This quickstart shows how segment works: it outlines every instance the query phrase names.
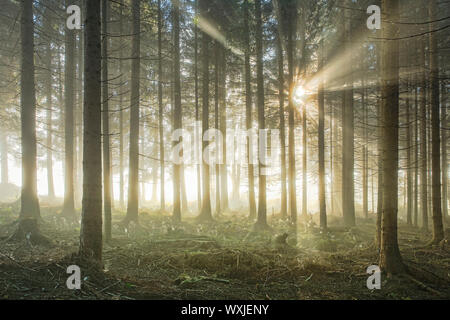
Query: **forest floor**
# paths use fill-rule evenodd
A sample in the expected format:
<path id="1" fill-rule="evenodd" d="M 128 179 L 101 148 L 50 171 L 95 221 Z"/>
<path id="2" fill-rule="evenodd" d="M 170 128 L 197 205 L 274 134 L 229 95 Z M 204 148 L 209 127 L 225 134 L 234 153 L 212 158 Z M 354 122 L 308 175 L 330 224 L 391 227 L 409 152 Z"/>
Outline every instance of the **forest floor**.
<path id="1" fill-rule="evenodd" d="M 340 219 L 329 216 L 330 231 L 322 235 L 314 222 L 299 221 L 296 246 L 294 237 L 290 235 L 285 243 L 280 235 L 288 231 L 287 223 L 273 216 L 268 219 L 273 230 L 264 234 L 253 234 L 250 221 L 238 213 L 230 213 L 216 219 L 215 223 L 199 225 L 191 218 L 179 225 L 174 225 L 168 214 L 148 213 L 144 212 L 140 214 L 141 227 L 131 225 L 127 231 L 118 226 L 124 214 L 118 211 L 114 215 L 113 241 L 104 244 L 102 272 L 76 259 L 79 242 L 79 226 L 69 226 L 58 216 L 56 208 L 42 208 L 41 232 L 53 242 L 48 246 L 34 246 L 25 240 L 21 242 L 5 241 L 16 228 L 17 212 L 12 208 L 3 205 L 0 209 L 0 299 L 247 299 L 428 299 L 450 299 L 450 249 L 448 245 L 433 247 L 425 246 L 432 236 L 400 223 L 399 238 L 400 250 L 409 270 L 409 275 L 388 277 L 383 274 L 381 290 L 369 290 L 365 284 L 369 276 L 365 271 L 369 266 L 377 264 L 378 255 L 374 245 L 374 219 L 357 219 L 358 226 L 350 229 L 340 226 Z M 70 290 L 66 287 L 67 267 L 74 264 L 80 266 L 82 277 L 82 290 Z"/>

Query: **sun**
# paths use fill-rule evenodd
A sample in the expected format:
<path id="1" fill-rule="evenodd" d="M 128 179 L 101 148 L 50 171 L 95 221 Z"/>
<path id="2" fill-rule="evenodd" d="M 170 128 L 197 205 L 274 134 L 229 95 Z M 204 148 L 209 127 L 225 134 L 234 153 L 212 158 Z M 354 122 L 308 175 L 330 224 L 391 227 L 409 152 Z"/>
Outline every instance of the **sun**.
<path id="1" fill-rule="evenodd" d="M 295 87 L 294 94 L 294 98 L 297 100 L 301 100 L 305 97 L 306 93 L 306 91 L 304 87 L 300 85 L 298 85 Z"/>

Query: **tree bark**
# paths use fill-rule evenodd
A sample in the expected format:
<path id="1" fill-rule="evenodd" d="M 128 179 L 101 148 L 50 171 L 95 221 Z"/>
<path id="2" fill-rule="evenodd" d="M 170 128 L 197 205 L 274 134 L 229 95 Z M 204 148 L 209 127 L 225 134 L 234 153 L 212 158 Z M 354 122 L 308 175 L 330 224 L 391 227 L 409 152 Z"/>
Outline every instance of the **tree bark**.
<path id="1" fill-rule="evenodd" d="M 140 0 L 132 0 L 131 6 L 132 8 L 132 35 L 132 50 L 131 55 L 132 59 L 131 68 L 131 78 L 130 125 L 129 158 L 129 178 L 127 215 L 123 223 L 126 227 L 132 221 L 138 224 L 139 194 L 139 122 L 140 100 Z"/>
<path id="2" fill-rule="evenodd" d="M 318 93 L 319 123 L 318 124 L 318 137 L 319 179 L 319 198 L 320 220 L 320 227 L 322 231 L 326 231 L 327 227 L 326 199 L 325 192 L 325 111 L 324 82 L 322 77 L 319 84 Z M 319 72 L 323 67 L 323 43 L 320 44 L 319 61 Z"/>
<path id="3" fill-rule="evenodd" d="M 102 0 L 102 7 L 101 11 L 102 17 L 102 102 L 103 110 L 102 108 L 103 130 L 103 198 L 104 222 L 105 241 L 110 241 L 112 236 L 112 225 L 111 176 L 110 142 L 109 121 L 109 96 L 108 73 L 108 39 L 107 35 L 108 33 L 109 15 L 108 0 Z"/>
<path id="4" fill-rule="evenodd" d="M 383 50 L 381 58 L 382 78 L 382 95 L 383 147 L 382 153 L 383 165 L 383 200 L 381 229 L 380 268 L 388 274 L 403 273 L 406 269 L 402 261 L 398 245 L 397 232 L 398 196 L 398 190 L 399 130 L 399 41 L 385 41 L 383 44 Z M 382 0 L 382 11 L 387 20 L 383 23 L 382 32 L 383 38 L 396 38 L 398 35 L 398 26 L 390 21 L 397 21 L 399 14 L 399 0 Z"/>
<path id="5" fill-rule="evenodd" d="M 85 38 L 84 105 L 83 172 L 83 188 L 82 211 L 80 242 L 80 255 L 87 258 L 91 258 L 98 261 L 102 261 L 102 179 L 101 140 L 101 29 L 100 1 L 86 1 L 86 17 L 84 30 Z"/>
<path id="6" fill-rule="evenodd" d="M 202 46 L 201 51 L 203 63 L 203 68 L 202 109 L 202 137 L 205 133 L 209 128 L 209 45 L 210 39 L 207 33 L 202 31 Z M 203 168 L 203 191 L 202 208 L 198 219 L 201 221 L 211 221 L 212 217 L 210 195 L 210 166 L 202 158 Z M 209 0 L 199 0 L 200 15 L 206 19 L 209 7 Z M 202 150 L 208 147 L 208 142 L 203 140 L 202 143 Z"/>
<path id="7" fill-rule="evenodd" d="M 75 57 L 75 32 L 65 27 L 65 87 L 64 91 L 65 101 L 65 111 L 64 115 L 65 123 L 64 127 L 65 131 L 65 190 L 64 201 L 62 215 L 67 218 L 73 220 L 75 219 L 74 176 L 74 103 Z M 65 2 L 68 6 L 68 1 Z"/>
<path id="8" fill-rule="evenodd" d="M 245 60 L 245 78 L 246 112 L 246 128 L 248 132 L 252 127 L 252 103 L 251 74 L 250 55 L 251 55 L 249 30 L 250 26 L 249 19 L 249 0 L 244 0 L 243 6 L 244 12 L 244 32 Z M 249 219 L 256 219 L 256 205 L 254 187 L 254 167 L 252 162 L 253 154 L 254 150 L 253 149 L 252 143 L 250 138 L 247 138 L 247 153 L 249 196 Z"/>
<path id="9" fill-rule="evenodd" d="M 433 218 L 433 236 L 432 243 L 437 244 L 444 239 L 444 233 L 441 204 L 441 184 L 440 131 L 440 105 L 439 96 L 440 92 L 439 83 L 439 75 L 438 52 L 436 36 L 435 32 L 434 32 L 430 32 L 429 38 L 431 79 L 431 101 L 432 141 L 432 196 Z M 437 7 L 436 0 L 431 0 L 429 3 L 429 16 L 431 22 L 437 18 Z M 437 25 L 436 23 L 431 23 L 429 27 L 431 31 L 435 29 Z"/>
<path id="10" fill-rule="evenodd" d="M 161 212 L 165 212 L 165 165 L 164 134 L 163 119 L 164 115 L 163 104 L 163 88 L 162 84 L 163 78 L 162 59 L 162 36 L 163 22 L 162 15 L 161 0 L 158 0 L 158 112 L 159 134 L 159 140 L 160 146 L 159 150 L 160 164 L 160 208 Z"/>

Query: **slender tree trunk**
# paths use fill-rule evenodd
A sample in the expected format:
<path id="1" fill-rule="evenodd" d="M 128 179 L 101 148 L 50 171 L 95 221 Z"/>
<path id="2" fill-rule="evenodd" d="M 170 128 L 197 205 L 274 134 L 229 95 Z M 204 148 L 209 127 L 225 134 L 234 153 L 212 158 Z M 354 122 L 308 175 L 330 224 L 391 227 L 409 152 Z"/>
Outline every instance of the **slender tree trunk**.
<path id="1" fill-rule="evenodd" d="M 121 209 L 125 208 L 124 190 L 125 186 L 124 173 L 124 120 L 123 93 L 123 89 L 121 88 L 119 95 L 119 154 L 119 201 Z M 119 66 L 120 84 L 122 88 L 125 81 L 123 75 L 124 71 L 123 64 L 123 52 L 124 42 L 121 36 L 119 40 L 119 59 Z M 119 7 L 119 29 L 120 35 L 124 33 L 123 22 L 124 18 L 123 13 L 124 0 L 120 0 Z"/>
<path id="2" fill-rule="evenodd" d="M 258 207 L 257 220 L 254 228 L 260 230 L 267 228 L 266 178 L 265 156 L 267 147 L 261 133 L 265 128 L 265 107 L 264 90 L 263 59 L 263 31 L 261 7 L 261 0 L 255 0 L 256 31 L 256 53 L 257 75 L 257 103 L 259 136 L 259 158 L 259 178 Z"/>
<path id="3" fill-rule="evenodd" d="M 318 101 L 319 115 L 318 132 L 319 174 L 319 197 L 320 219 L 320 227 L 324 232 L 327 228 L 326 198 L 325 193 L 325 110 L 324 83 L 323 79 L 320 80 L 318 91 Z M 319 72 L 323 67 L 323 42 L 320 46 L 319 59 Z"/>
<path id="4" fill-rule="evenodd" d="M 111 180 L 111 170 L 110 147 L 109 116 L 109 96 L 108 73 L 108 23 L 109 15 L 108 0 L 102 0 L 102 7 L 101 11 L 102 17 L 102 99 L 103 137 L 103 201 L 104 217 L 105 225 L 104 223 L 105 241 L 110 241 L 112 236 L 112 231 Z"/>
<path id="5" fill-rule="evenodd" d="M 220 72 L 219 68 L 220 52 L 221 54 L 219 47 L 220 45 L 216 40 L 214 44 L 215 48 L 215 64 L 214 68 L 215 68 L 214 88 L 215 86 L 214 103 L 215 129 L 219 131 L 219 80 Z M 220 165 L 218 160 L 215 166 L 215 175 L 216 181 L 215 194 L 216 192 L 215 199 L 215 214 L 219 216 L 221 213 L 221 208 L 220 201 L 221 203 L 220 194 Z M 216 140 L 217 148 L 218 149 L 222 147 Z M 217 155 L 216 159 L 219 160 L 219 150 L 217 150 Z"/>
<path id="6" fill-rule="evenodd" d="M 306 105 L 303 105 L 302 120 L 302 148 L 303 146 L 302 155 L 302 214 L 304 218 L 308 218 L 308 188 L 307 175 L 308 173 L 307 166 L 308 142 L 307 144 L 308 135 Z"/>
<path id="7" fill-rule="evenodd" d="M 439 96 L 440 92 L 439 83 L 439 75 L 438 52 L 436 36 L 435 32 L 430 32 L 429 39 L 431 79 L 431 104 L 432 138 L 432 196 L 433 218 L 433 238 L 432 242 L 436 244 L 444 239 L 444 234 L 441 201 L 441 183 L 440 132 L 440 124 Z M 429 16 L 431 22 L 437 18 L 437 7 L 436 0 L 431 0 L 429 3 Z M 430 31 L 432 31 L 438 26 L 435 22 L 430 25 Z"/>
<path id="8" fill-rule="evenodd" d="M 173 47 L 174 96 L 173 128 L 173 130 L 178 130 L 182 128 L 181 92 L 180 69 L 180 34 L 179 11 L 179 0 L 174 0 L 172 9 L 173 39 L 174 40 Z M 173 217 L 175 221 L 181 221 L 181 174 L 180 170 L 181 164 L 174 162 L 173 169 L 173 178 L 174 196 Z M 179 141 L 173 141 L 174 147 L 178 142 Z"/>
<path id="9" fill-rule="evenodd" d="M 381 230 L 380 267 L 389 274 L 397 273 L 401 273 L 405 271 L 405 267 L 402 261 L 398 245 L 397 232 L 398 196 L 398 182 L 399 124 L 399 45 L 398 41 L 385 41 L 383 44 L 382 65 L 382 105 L 383 137 L 383 148 L 382 152 L 383 166 L 383 204 Z M 394 38 L 398 37 L 398 25 L 389 22 L 398 20 L 399 12 L 399 0 L 382 0 L 382 6 L 383 14 L 386 18 L 386 22 L 384 22 L 382 32 L 383 38 Z"/>
<path id="10" fill-rule="evenodd" d="M 199 141 L 200 137 L 199 126 L 197 125 L 200 121 L 199 112 L 199 88 L 198 65 L 198 27 L 196 22 L 194 25 L 194 81 L 195 89 L 194 87 L 195 93 L 195 119 L 196 123 L 195 128 L 195 136 Z M 202 202 L 202 193 L 201 186 L 202 182 L 201 177 L 201 162 L 200 160 L 196 167 L 197 171 L 197 207 L 199 212 L 201 210 Z M 198 0 L 195 0 L 195 12 L 196 18 L 198 15 Z M 196 148 L 196 159 L 199 159 L 201 152 L 200 153 L 197 146 Z"/>
<path id="11" fill-rule="evenodd" d="M 291 224 L 295 227 L 297 223 L 297 210 L 296 187 L 296 177 L 295 154 L 295 120 L 294 116 L 295 108 L 293 101 L 293 96 L 295 88 L 294 76 L 295 70 L 295 63 L 294 58 L 296 45 L 295 44 L 295 36 L 297 13 L 297 7 L 295 2 L 293 2 L 285 9 L 285 13 L 283 16 L 288 16 L 287 23 L 287 52 L 289 76 L 288 75 L 289 95 L 289 107 L 288 124 L 289 128 L 288 133 L 288 160 L 289 164 L 288 175 L 288 184 L 290 216 Z"/>
<path id="12" fill-rule="evenodd" d="M 126 226 L 132 221 L 138 224 L 139 194 L 139 120 L 140 98 L 140 0 L 132 0 L 131 6 L 133 19 L 132 20 L 132 50 L 131 55 L 132 59 L 131 68 L 131 78 L 130 125 L 129 156 L 128 203 L 127 210 L 127 214 L 123 224 Z"/>
<path id="13" fill-rule="evenodd" d="M 416 77 L 415 86 L 415 110 L 414 108 L 415 116 L 414 137 L 415 145 L 414 152 L 415 150 L 414 173 L 414 216 L 413 223 L 416 228 L 418 226 L 419 200 L 419 141 L 419 126 L 418 109 L 419 111 L 418 94 L 417 79 Z"/>
<path id="14" fill-rule="evenodd" d="M 72 220 L 75 219 L 74 186 L 74 100 L 75 66 L 75 32 L 65 27 L 65 88 L 64 92 L 65 98 L 65 176 L 65 191 L 62 215 L 67 218 Z"/>
<path id="15" fill-rule="evenodd" d="M 159 137 L 160 147 L 159 151 L 160 157 L 160 171 L 161 169 L 160 178 L 160 208 L 161 212 L 165 212 L 165 162 L 164 137 L 163 116 L 164 118 L 163 101 L 163 88 L 162 83 L 163 79 L 162 58 L 162 36 L 163 22 L 162 15 L 161 0 L 158 0 L 158 110 L 159 118 L 158 116 L 159 126 Z"/>
<path id="16" fill-rule="evenodd" d="M 407 198 L 407 209 L 406 207 L 407 223 L 408 225 L 412 225 L 412 204 L 413 206 L 412 197 L 412 175 L 411 146 L 411 134 L 410 111 L 409 86 L 407 82 L 406 112 L 406 121 L 407 125 L 406 132 L 406 149 L 407 156 L 406 154 L 407 186 L 406 194 Z"/>
<path id="17" fill-rule="evenodd" d="M 221 207 L 222 211 L 227 211 L 229 207 L 228 194 L 228 184 L 227 161 L 227 137 L 226 133 L 227 129 L 227 112 L 226 89 L 226 79 L 227 73 L 226 69 L 227 57 L 227 53 L 224 47 L 222 47 L 221 54 L 220 67 L 219 90 L 219 94 L 220 126 L 220 130 L 222 134 L 223 139 L 222 146 L 223 164 L 220 165 L 221 187 Z"/>
<path id="18" fill-rule="evenodd" d="M 249 29 L 249 0 L 244 0 L 243 6 L 244 8 L 244 34 L 245 56 L 245 81 L 246 103 L 246 128 L 248 132 L 252 129 L 252 102 L 251 75 L 250 54 L 251 56 Z M 247 138 L 247 153 L 249 196 L 249 219 L 256 219 L 256 205 L 254 187 L 254 167 L 252 162 L 253 156 L 253 148 L 251 138 Z"/>
<path id="19" fill-rule="evenodd" d="M 442 161 L 442 192 L 443 214 L 444 218 L 448 218 L 449 215 L 448 210 L 448 161 L 447 150 L 448 132 L 447 134 L 448 128 L 448 122 L 447 118 L 448 118 L 446 107 L 446 97 L 445 93 L 446 91 L 444 83 L 442 83 L 441 94 L 441 111 L 442 109 L 441 118 L 441 124 L 442 128 L 441 133 L 442 138 L 441 150 L 442 148 L 441 154 L 442 158 L 441 163 Z"/>
<path id="20" fill-rule="evenodd" d="M 202 92 L 203 90 L 202 99 L 202 137 L 209 128 L 209 47 L 210 37 L 204 32 L 202 32 L 202 46 L 201 51 L 203 63 L 203 85 Z M 203 168 L 203 195 L 201 212 L 198 218 L 204 221 L 212 220 L 210 193 L 210 166 L 202 158 Z M 209 7 L 209 0 L 199 0 L 200 14 L 206 18 Z M 209 142 L 202 140 L 202 150 L 206 149 Z"/>
<path id="21" fill-rule="evenodd" d="M 368 206 L 369 208 L 368 197 L 368 138 L 367 134 L 368 116 L 367 108 L 366 104 L 366 100 L 365 83 L 363 78 L 362 83 L 362 96 L 363 118 L 363 138 L 364 144 L 362 150 L 363 159 L 362 174 L 363 182 L 362 180 L 363 188 L 363 215 L 367 220 L 368 216 Z"/>
<path id="22" fill-rule="evenodd" d="M 344 92 L 345 98 L 343 112 L 343 142 L 342 153 L 343 157 L 342 174 L 342 201 L 344 221 L 346 226 L 350 227 L 355 225 L 354 187 L 354 122 L 353 99 L 353 85 L 352 68 L 350 64 L 348 67 L 348 73 L 345 78 L 345 85 Z M 349 9 L 345 9 L 345 37 L 344 41 L 346 50 L 350 53 L 352 41 L 351 30 L 351 14 Z"/>
<path id="23" fill-rule="evenodd" d="M 52 111 L 53 106 L 52 101 L 52 54 L 51 43 L 49 40 L 46 45 L 45 54 L 45 62 L 46 68 L 45 79 L 46 111 L 46 143 L 47 149 L 46 160 L 47 174 L 48 196 L 52 200 L 55 196 L 54 186 L 53 169 L 53 134 Z M 48 9 L 46 9 L 46 13 L 48 13 L 45 18 L 43 27 L 48 36 L 52 36 L 52 20 Z"/>
<path id="24" fill-rule="evenodd" d="M 426 231 L 428 230 L 428 206 L 427 173 L 427 159 L 428 155 L 427 148 L 427 106 L 426 92 L 425 71 L 423 71 L 421 77 L 422 75 L 421 84 L 421 102 L 420 110 L 421 126 L 420 131 L 421 153 L 421 162 L 420 166 L 421 170 L 420 180 L 421 186 L 421 201 L 422 223 L 422 229 Z M 420 57 L 422 66 L 425 67 L 425 54 L 424 49 L 425 43 L 421 44 Z"/>
<path id="25" fill-rule="evenodd" d="M 84 101 L 84 137 L 83 146 L 84 150 L 83 155 L 83 182 L 82 217 L 81 223 L 80 244 L 80 255 L 87 258 L 92 258 L 98 261 L 102 261 L 102 174 L 101 145 L 101 56 L 100 1 L 86 1 L 86 17 L 84 29 L 85 38 Z"/>
<path id="26" fill-rule="evenodd" d="M 285 97 L 284 89 L 285 84 L 284 77 L 284 71 L 283 44 L 282 32 L 281 29 L 280 22 L 278 22 L 277 43 L 278 71 L 278 78 L 279 102 L 280 132 L 280 143 L 281 169 L 281 206 L 280 215 L 284 220 L 287 216 L 287 188 L 286 181 L 287 177 L 286 162 L 286 154 L 285 111 L 284 107 Z M 282 19 L 279 17 L 279 21 Z"/>
<path id="27" fill-rule="evenodd" d="M 36 135 L 36 109 L 35 86 L 34 61 L 34 34 L 33 11 L 33 0 L 21 0 L 21 7 L 22 14 L 21 19 L 21 67 L 20 82 L 21 86 L 20 97 L 21 123 L 22 170 L 21 208 L 19 218 L 19 226 L 17 232 L 18 237 L 23 238 L 26 234 L 31 233 L 33 242 L 35 236 L 39 235 L 38 221 L 40 218 L 40 212 L 39 201 L 37 195 L 37 158 Z"/>

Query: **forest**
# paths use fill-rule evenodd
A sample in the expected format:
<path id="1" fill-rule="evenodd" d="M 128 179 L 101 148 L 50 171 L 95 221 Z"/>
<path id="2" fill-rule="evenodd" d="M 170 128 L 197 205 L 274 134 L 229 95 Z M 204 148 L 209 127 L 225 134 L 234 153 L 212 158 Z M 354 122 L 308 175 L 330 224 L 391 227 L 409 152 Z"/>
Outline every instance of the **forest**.
<path id="1" fill-rule="evenodd" d="M 0 36 L 0 300 L 450 300 L 449 98 L 450 1 L 428 0 L 1 0 Z"/>

